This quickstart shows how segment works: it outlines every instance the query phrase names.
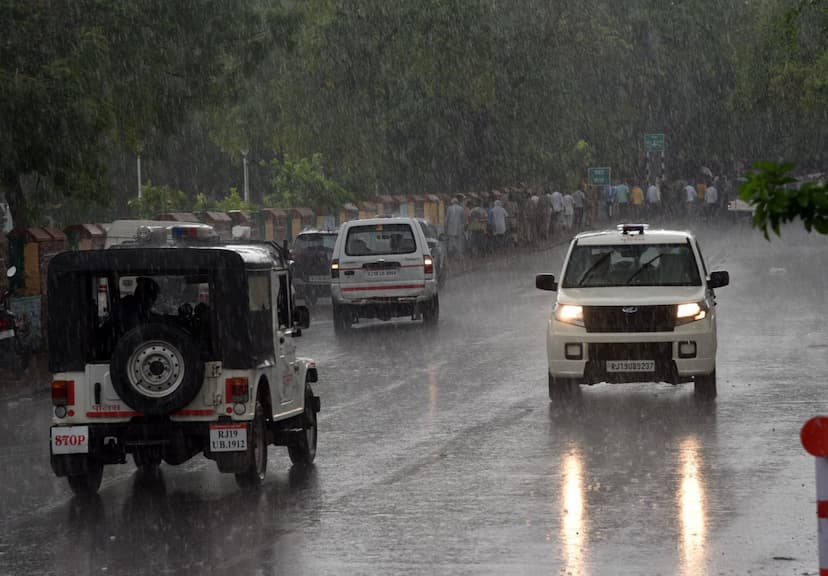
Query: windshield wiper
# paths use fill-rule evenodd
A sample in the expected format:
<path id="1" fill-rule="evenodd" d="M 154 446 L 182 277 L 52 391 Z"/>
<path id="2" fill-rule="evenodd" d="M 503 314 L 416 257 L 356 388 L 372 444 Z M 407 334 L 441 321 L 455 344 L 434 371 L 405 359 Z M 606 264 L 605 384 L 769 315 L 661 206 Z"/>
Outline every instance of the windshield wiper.
<path id="1" fill-rule="evenodd" d="M 583 284 L 596 268 L 608 259 L 609 259 L 613 252 L 608 252 L 599 258 L 591 265 L 587 269 L 581 276 L 576 285 L 577 288 L 583 285 Z"/>
<path id="2" fill-rule="evenodd" d="M 635 270 L 632 275 L 630 275 L 626 281 L 626 284 L 629 285 L 636 276 L 651 265 L 654 261 L 660 258 L 664 253 L 660 253 L 655 256 L 649 260 L 641 264 L 639 268 Z"/>

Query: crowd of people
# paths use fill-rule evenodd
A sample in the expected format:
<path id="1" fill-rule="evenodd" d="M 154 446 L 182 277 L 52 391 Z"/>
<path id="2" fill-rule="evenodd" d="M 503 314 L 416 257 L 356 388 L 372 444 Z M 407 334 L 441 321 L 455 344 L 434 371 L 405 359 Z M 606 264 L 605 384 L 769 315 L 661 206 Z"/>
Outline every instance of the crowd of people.
<path id="1" fill-rule="evenodd" d="M 448 254 L 454 258 L 472 258 L 485 256 L 511 246 L 539 246 L 561 236 L 579 231 L 604 227 L 613 222 L 628 221 L 659 222 L 666 219 L 713 220 L 726 211 L 727 202 L 735 197 L 736 185 L 724 175 L 691 180 L 677 180 L 663 183 L 658 180 L 648 185 L 631 184 L 625 179 L 616 180 L 611 186 L 589 186 L 585 183 L 575 191 L 562 193 L 554 185 L 540 186 L 524 185 L 473 195 L 456 194 L 446 209 L 444 231 L 448 238 Z"/>

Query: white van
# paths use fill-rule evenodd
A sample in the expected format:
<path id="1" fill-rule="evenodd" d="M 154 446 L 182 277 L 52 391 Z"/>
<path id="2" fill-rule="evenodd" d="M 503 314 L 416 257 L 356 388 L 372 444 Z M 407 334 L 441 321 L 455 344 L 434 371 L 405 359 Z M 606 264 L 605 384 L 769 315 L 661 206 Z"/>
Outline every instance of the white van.
<path id="1" fill-rule="evenodd" d="M 438 284 L 433 259 L 423 231 L 414 218 L 401 217 L 354 220 L 343 224 L 334 247 L 331 264 L 331 292 L 335 332 L 342 332 L 362 318 L 376 318 L 381 320 L 409 316 L 414 320 L 421 318 L 426 325 L 437 324 L 439 313 Z"/>

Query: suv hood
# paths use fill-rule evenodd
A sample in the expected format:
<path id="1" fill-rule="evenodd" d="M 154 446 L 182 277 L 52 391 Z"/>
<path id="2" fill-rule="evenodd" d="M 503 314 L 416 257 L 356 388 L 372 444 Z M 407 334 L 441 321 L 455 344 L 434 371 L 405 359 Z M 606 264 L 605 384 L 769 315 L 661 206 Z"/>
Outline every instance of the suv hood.
<path id="1" fill-rule="evenodd" d="M 669 286 L 649 287 L 636 286 L 628 287 L 572 288 L 558 290 L 557 302 L 590 306 L 648 305 L 658 305 L 677 304 L 687 302 L 700 301 L 705 298 L 705 286 Z"/>

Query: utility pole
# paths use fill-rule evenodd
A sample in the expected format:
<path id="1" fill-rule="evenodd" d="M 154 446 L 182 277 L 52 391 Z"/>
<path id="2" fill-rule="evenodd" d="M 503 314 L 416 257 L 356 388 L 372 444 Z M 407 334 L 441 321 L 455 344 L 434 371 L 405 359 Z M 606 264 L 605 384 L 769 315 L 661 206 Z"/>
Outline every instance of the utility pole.
<path id="1" fill-rule="evenodd" d="M 243 159 L 243 198 L 245 203 L 249 203 L 249 197 L 248 174 L 248 150 L 244 148 L 241 152 Z"/>

